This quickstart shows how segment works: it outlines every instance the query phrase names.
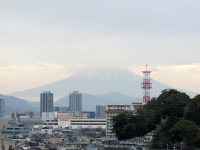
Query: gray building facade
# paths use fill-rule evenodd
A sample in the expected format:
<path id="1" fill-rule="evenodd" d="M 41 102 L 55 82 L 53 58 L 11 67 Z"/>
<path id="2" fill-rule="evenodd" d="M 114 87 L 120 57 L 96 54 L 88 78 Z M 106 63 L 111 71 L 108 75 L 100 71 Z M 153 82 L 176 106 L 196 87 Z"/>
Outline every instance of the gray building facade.
<path id="1" fill-rule="evenodd" d="M 70 114 L 74 116 L 82 116 L 82 94 L 77 91 L 73 91 L 73 93 L 70 93 L 69 96 L 69 106 Z"/>
<path id="2" fill-rule="evenodd" d="M 105 112 L 106 110 L 106 106 L 96 105 L 96 118 L 106 118 L 106 114 Z"/>
<path id="3" fill-rule="evenodd" d="M 53 93 L 50 92 L 50 91 L 46 91 L 40 94 L 40 116 L 42 116 L 42 112 L 53 112 Z"/>
<path id="4" fill-rule="evenodd" d="M 0 99 L 0 118 L 3 118 L 5 114 L 5 100 L 4 99 Z"/>

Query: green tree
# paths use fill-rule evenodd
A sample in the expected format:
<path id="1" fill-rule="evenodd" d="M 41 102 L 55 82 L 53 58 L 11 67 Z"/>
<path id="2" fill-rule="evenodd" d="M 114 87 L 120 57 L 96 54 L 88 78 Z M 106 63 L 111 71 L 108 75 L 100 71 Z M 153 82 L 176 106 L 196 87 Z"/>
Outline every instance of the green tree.
<path id="1" fill-rule="evenodd" d="M 113 132 L 115 132 L 119 140 L 124 140 L 136 137 L 143 136 L 147 133 L 157 128 L 157 133 L 152 142 L 153 148 L 161 148 L 172 147 L 177 141 L 178 143 L 183 142 L 187 146 L 193 146 L 200 147 L 200 138 L 199 134 L 200 132 L 198 126 L 194 123 L 197 123 L 200 127 L 200 94 L 191 100 L 188 95 L 185 94 L 174 89 L 167 89 L 162 91 L 162 92 L 158 97 L 153 99 L 149 102 L 140 110 L 138 110 L 138 115 L 133 115 L 129 113 L 123 113 L 113 118 Z"/>
<path id="2" fill-rule="evenodd" d="M 176 142 L 181 142 L 183 141 L 186 145 L 191 146 L 198 146 L 199 141 L 200 143 L 200 138 L 199 133 L 200 135 L 200 130 L 196 124 L 195 122 L 188 120 L 181 120 L 179 121 L 173 125 L 173 126 L 170 131 L 171 137 L 172 140 Z"/>
<path id="3" fill-rule="evenodd" d="M 168 146 L 168 148 L 172 148 L 173 146 L 174 145 L 172 140 L 171 139 L 170 134 L 170 130 L 174 124 L 180 120 L 181 119 L 176 116 L 171 116 L 164 120 L 163 118 L 161 125 L 160 123 L 157 133 L 154 138 L 152 142 L 152 147 L 155 148 L 160 148 L 158 149 L 164 148 Z"/>
<path id="4" fill-rule="evenodd" d="M 144 136 L 147 133 L 155 129 L 156 127 L 156 122 L 159 122 L 157 118 L 156 120 L 156 114 L 155 110 L 154 110 L 143 109 L 139 111 L 138 115 L 133 115 L 127 112 L 122 113 L 114 117 L 113 116 L 112 122 L 113 120 L 113 132 L 115 132 L 119 140 L 124 140 L 140 136 Z"/>
<path id="5" fill-rule="evenodd" d="M 186 108 L 185 119 L 193 121 L 197 123 L 197 125 L 199 125 L 200 127 L 200 95 L 198 95 L 194 97 L 190 102 L 187 109 Z"/>
<path id="6" fill-rule="evenodd" d="M 174 89 L 166 89 L 168 90 L 163 90 L 161 94 L 157 99 L 158 110 L 162 117 L 162 118 L 166 118 L 168 116 L 172 116 L 183 117 L 184 115 L 184 111 L 186 106 L 190 101 L 190 100 L 189 96 L 184 93 L 178 91 Z"/>
<path id="7" fill-rule="evenodd" d="M 132 122 L 134 120 L 132 115 L 128 112 L 124 112 L 122 113 L 121 113 L 118 115 L 112 118 L 113 126 L 113 132 L 115 132 L 117 137 L 118 137 L 119 140 L 124 140 L 130 138 L 129 136 L 131 136 L 127 133 L 127 129 L 132 130 L 128 128 L 130 128 L 131 121 Z M 130 130 L 129 132 L 131 132 Z"/>

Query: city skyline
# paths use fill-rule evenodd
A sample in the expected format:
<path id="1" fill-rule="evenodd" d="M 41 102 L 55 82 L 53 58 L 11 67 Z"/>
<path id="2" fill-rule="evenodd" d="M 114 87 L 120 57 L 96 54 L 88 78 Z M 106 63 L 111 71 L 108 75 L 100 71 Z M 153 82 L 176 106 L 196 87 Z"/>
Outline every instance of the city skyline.
<path id="1" fill-rule="evenodd" d="M 14 1 L 1 1 L 0 14 L 0 45 L 1 49 L 0 54 L 0 94 L 8 94 L 14 92 L 33 88 L 60 80 L 86 68 L 106 68 L 106 67 L 126 69 L 141 76 L 147 63 L 152 71 L 151 77 L 174 88 L 182 89 L 199 93 L 199 82 L 200 71 L 199 50 L 200 46 L 199 42 L 200 34 L 199 28 L 200 22 L 198 18 L 200 3 L 199 1 L 177 1 L 169 0 L 165 2 L 161 2 L 157 0 L 147 1 L 133 1 L 129 0 L 125 2 L 111 0 L 95 1 L 87 0 L 83 2 L 79 0 L 73 1 L 65 1 L 61 0 L 57 1 L 42 1 L 38 4 L 37 2 L 32 0 L 28 1 L 23 0 L 19 2 Z"/>

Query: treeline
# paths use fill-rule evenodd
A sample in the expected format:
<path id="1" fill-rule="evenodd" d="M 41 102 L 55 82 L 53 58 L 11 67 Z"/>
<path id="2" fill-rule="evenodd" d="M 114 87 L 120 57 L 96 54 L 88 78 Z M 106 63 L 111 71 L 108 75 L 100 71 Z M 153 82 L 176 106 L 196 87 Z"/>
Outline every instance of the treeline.
<path id="1" fill-rule="evenodd" d="M 159 149 L 163 148 L 182 147 L 180 148 L 186 147 L 190 149 L 196 147 L 196 148 L 200 147 L 200 128 L 199 130 L 200 122 L 200 95 L 198 95 L 192 99 L 186 94 L 173 89 L 168 90 L 163 90 L 161 94 L 158 98 L 154 98 L 143 107 L 142 109 L 138 110 L 137 116 L 133 114 L 126 112 L 122 113 L 115 117 L 113 117 L 113 132 L 115 132 L 119 140 L 126 140 L 131 138 L 144 136 L 144 135 L 153 130 L 157 131 L 155 135 L 151 144 L 151 148 L 159 148 Z"/>

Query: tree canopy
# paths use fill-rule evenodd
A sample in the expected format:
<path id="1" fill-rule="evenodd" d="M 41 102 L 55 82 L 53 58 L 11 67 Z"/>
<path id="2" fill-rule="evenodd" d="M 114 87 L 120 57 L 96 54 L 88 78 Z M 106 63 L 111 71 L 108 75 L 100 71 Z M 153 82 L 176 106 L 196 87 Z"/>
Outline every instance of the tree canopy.
<path id="1" fill-rule="evenodd" d="M 198 127 L 195 122 L 188 120 L 181 120 L 177 122 L 172 126 L 172 128 L 170 130 L 170 135 L 172 140 L 175 141 L 179 142 L 184 141 L 184 143 L 185 143 L 189 146 L 191 146 L 198 145 L 198 144 L 200 141 L 200 131 Z"/>
<path id="2" fill-rule="evenodd" d="M 157 148 L 166 148 L 166 145 L 173 146 L 177 142 L 183 142 L 187 146 L 192 146 L 200 147 L 197 143 L 199 142 L 199 130 L 198 126 L 200 126 L 200 95 L 198 95 L 192 99 L 187 95 L 174 89 L 167 89 L 162 91 L 158 98 L 154 98 L 143 107 L 143 108 L 138 111 L 137 116 L 129 113 L 122 113 L 117 116 L 113 117 L 113 132 L 115 132 L 119 140 L 123 140 L 130 139 L 136 137 L 143 136 L 147 133 L 155 129 L 158 131 L 152 142 L 152 147 Z"/>

